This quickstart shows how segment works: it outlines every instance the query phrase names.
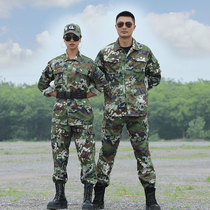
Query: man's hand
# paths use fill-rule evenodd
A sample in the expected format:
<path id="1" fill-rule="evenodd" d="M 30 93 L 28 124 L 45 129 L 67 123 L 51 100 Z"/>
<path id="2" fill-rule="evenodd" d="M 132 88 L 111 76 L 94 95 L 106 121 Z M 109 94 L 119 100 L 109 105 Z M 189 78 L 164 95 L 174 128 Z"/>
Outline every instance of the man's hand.
<path id="1" fill-rule="evenodd" d="M 87 94 L 87 98 L 93 97 L 97 95 L 91 92 L 88 92 Z"/>

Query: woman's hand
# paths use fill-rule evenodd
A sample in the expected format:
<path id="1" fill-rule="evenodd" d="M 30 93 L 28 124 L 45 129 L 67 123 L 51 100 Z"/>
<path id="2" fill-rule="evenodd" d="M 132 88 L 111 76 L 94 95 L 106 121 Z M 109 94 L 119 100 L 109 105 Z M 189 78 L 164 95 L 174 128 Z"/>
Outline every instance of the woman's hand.
<path id="1" fill-rule="evenodd" d="M 88 92 L 87 94 L 87 98 L 93 97 L 97 95 L 91 92 Z"/>
<path id="2" fill-rule="evenodd" d="M 57 93 L 57 91 L 54 91 L 48 94 L 50 96 L 56 97 Z"/>

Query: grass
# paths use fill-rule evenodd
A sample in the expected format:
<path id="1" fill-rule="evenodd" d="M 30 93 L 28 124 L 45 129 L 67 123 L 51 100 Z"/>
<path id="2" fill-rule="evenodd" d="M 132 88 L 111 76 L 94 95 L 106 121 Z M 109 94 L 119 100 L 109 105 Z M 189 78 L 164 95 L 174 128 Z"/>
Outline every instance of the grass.
<path id="1" fill-rule="evenodd" d="M 176 149 L 190 150 L 195 149 L 193 150 L 208 149 L 206 150 L 210 149 L 210 146 L 186 146 L 182 145 L 184 146 L 181 146 L 177 147 L 179 146 L 161 147 L 150 147 L 150 150 L 178 150 Z M 119 145 L 118 151 L 120 152 L 129 151 L 133 151 L 133 148 L 131 147 L 120 147 Z"/>
<path id="2" fill-rule="evenodd" d="M 185 190 L 193 190 L 195 188 L 192 186 L 187 186 L 186 185 Z"/>
<path id="3" fill-rule="evenodd" d="M 45 154 L 49 151 L 51 151 L 50 144 L 49 146 L 43 147 L 37 147 L 39 146 L 25 148 L 25 149 L 26 150 L 21 152 L 15 151 L 6 150 L 6 151 L 2 148 L 0 148 L 0 156 L 1 154 L 6 155 L 27 155 L 32 153 L 31 150 L 35 150 L 33 152 L 33 154 Z M 183 145 L 178 147 L 179 146 L 161 147 L 150 147 L 150 150 L 176 150 L 180 149 L 187 150 L 198 150 L 202 149 L 206 150 L 210 149 L 210 146 L 187 146 Z M 124 152 L 133 151 L 133 149 L 131 146 L 131 145 L 128 147 L 123 147 L 119 145 L 118 152 Z M 75 153 L 77 152 L 75 148 L 72 148 L 70 145 L 70 150 L 69 148 L 70 153 Z M 96 152 L 98 153 L 100 149 L 101 148 L 96 148 Z M 29 153 L 27 150 L 27 149 L 30 151 Z"/>
<path id="4" fill-rule="evenodd" d="M 110 189 L 111 195 L 116 196 L 125 196 L 130 197 L 128 196 L 133 197 L 144 196 L 144 194 L 143 189 L 141 184 L 139 184 L 136 186 L 135 187 L 131 185 L 120 184 L 118 183 L 119 184 L 114 183 L 116 184 L 111 184 L 110 187 L 111 191 Z"/>
<path id="5" fill-rule="evenodd" d="M 121 186 L 116 189 L 118 197 L 119 196 L 121 196 L 129 194 L 126 186 Z"/>
<path id="6" fill-rule="evenodd" d="M 24 151 L 20 152 L 14 151 L 3 151 L 5 152 L 0 152 L 0 154 L 7 155 L 24 155 L 39 154 L 45 154 L 47 153 L 43 151 L 43 152 L 38 151 L 40 152 L 30 152 Z"/>
<path id="7" fill-rule="evenodd" d="M 168 190 L 164 190 L 163 195 L 164 193 L 165 198 L 170 199 L 179 199 L 196 200 L 201 200 L 204 202 L 207 200 L 209 200 L 210 194 L 210 192 L 205 190 L 204 190 L 202 186 L 191 185 L 187 186 L 182 185 L 178 186 L 170 184 L 163 186 L 165 187 L 163 188 Z M 161 186 L 160 187 L 161 189 Z"/>
<path id="8" fill-rule="evenodd" d="M 153 154 L 152 156 L 153 160 L 154 158 L 161 159 L 184 159 L 203 158 L 209 158 L 210 156 L 210 154 L 205 152 L 204 153 L 200 153 L 186 154 L 184 152 L 181 154 L 171 154 L 163 155 Z M 45 149 L 47 148 L 39 147 L 30 147 L 30 149 L 28 152 L 26 147 L 24 150 L 20 151 L 13 151 L 1 149 L 0 151 L 0 155 L 9 155 L 7 156 L 14 155 L 31 155 L 32 153 L 35 154 L 47 154 L 48 152 L 49 151 Z M 178 147 L 177 146 L 173 147 L 151 147 L 150 150 L 167 150 L 172 151 L 180 149 L 185 150 L 198 150 L 202 149 L 206 150 L 210 149 L 210 146 L 183 146 L 185 145 Z M 131 146 L 129 147 L 120 147 L 119 145 L 118 152 L 118 156 L 117 158 L 121 160 L 124 159 L 135 159 L 133 152 L 133 148 Z M 70 147 L 70 155 L 73 154 L 77 153 L 76 149 Z M 122 154 L 122 152 L 130 152 L 131 150 L 131 153 L 127 154 Z M 207 180 L 207 182 L 210 182 L 210 176 Z M 97 155 L 99 151 L 99 149 L 98 148 L 96 151 Z M 35 151 L 31 151 L 32 148 Z M 44 149 L 41 151 L 39 150 Z"/>
<path id="9" fill-rule="evenodd" d="M 5 196 L 10 196 L 15 197 L 11 200 L 16 201 L 22 198 L 22 197 L 25 193 L 24 191 L 11 187 L 8 188 L 10 189 L 2 189 L 1 187 L 0 192 L 0 197 Z"/>
<path id="10" fill-rule="evenodd" d="M 176 149 L 190 150 L 195 149 L 193 150 L 200 149 L 198 150 L 203 149 L 210 149 L 210 146 L 186 146 L 182 145 L 184 146 L 181 146 L 177 147 L 179 146 L 169 147 L 150 147 L 151 150 L 178 150 Z"/>
<path id="11" fill-rule="evenodd" d="M 184 197 L 185 195 L 184 191 L 180 186 L 176 186 L 175 189 L 171 190 L 166 190 L 165 189 L 164 194 L 166 197 L 175 198 Z"/>
<path id="12" fill-rule="evenodd" d="M 27 195 L 31 196 L 29 195 L 42 196 L 46 196 L 50 193 L 46 192 L 38 192 L 30 191 L 32 192 L 21 190 L 23 189 L 17 188 L 19 189 L 10 186 L 8 189 L 0 188 L 0 197 L 12 197 L 12 199 L 10 200 L 14 201 L 12 202 L 20 200 L 22 198 L 26 195 Z"/>
<path id="13" fill-rule="evenodd" d="M 145 201 L 145 197 L 142 185 L 140 184 L 133 186 L 134 185 L 129 185 L 118 183 L 119 184 L 114 183 L 116 184 L 110 184 L 110 185 L 106 192 L 106 199 L 110 201 L 121 202 L 121 201 L 125 201 L 125 199 L 127 199 L 133 202 L 143 202 Z"/>
<path id="14" fill-rule="evenodd" d="M 176 204 L 178 202 L 183 203 L 183 208 L 188 208 L 188 209 L 192 208 L 193 203 L 195 202 L 199 202 L 201 204 L 210 202 L 209 201 L 210 193 L 208 190 L 204 190 L 202 186 L 190 185 L 179 185 L 167 184 L 163 186 L 157 186 L 157 198 L 160 203 L 172 203 Z M 144 192 L 143 188 L 141 184 L 133 185 L 127 185 L 122 183 L 118 183 L 114 182 L 114 184 L 110 184 L 110 185 L 106 192 L 106 199 L 110 201 L 119 201 L 119 202 L 125 199 L 131 200 L 134 202 L 144 202 L 145 198 Z"/>
<path id="15" fill-rule="evenodd" d="M 196 153 L 192 154 L 171 154 L 163 156 L 159 155 L 155 155 L 151 156 L 154 158 L 167 159 L 188 159 L 201 158 L 205 158 L 210 157 L 210 154 L 204 153 Z"/>
<path id="16" fill-rule="evenodd" d="M 162 155 L 158 155 L 154 154 L 152 155 L 152 159 L 189 159 L 202 158 L 206 158 L 210 157 L 210 154 L 204 153 L 194 153 L 192 154 L 174 154 Z M 118 154 L 117 158 L 121 160 L 126 159 L 135 159 L 134 154 L 132 153 L 128 153 L 130 154 Z"/>

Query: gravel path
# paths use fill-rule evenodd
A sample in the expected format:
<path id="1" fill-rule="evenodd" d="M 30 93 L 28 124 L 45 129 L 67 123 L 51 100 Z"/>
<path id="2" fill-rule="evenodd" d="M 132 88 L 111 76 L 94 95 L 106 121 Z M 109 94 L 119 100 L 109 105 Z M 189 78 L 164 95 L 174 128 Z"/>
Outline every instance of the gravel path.
<path id="1" fill-rule="evenodd" d="M 162 210 L 176 209 L 179 210 L 185 209 L 196 210 L 210 210 L 210 142 L 198 141 L 200 142 L 186 142 L 175 141 L 171 142 L 150 142 L 152 158 L 157 174 L 157 198 Z M 54 196 L 54 185 L 51 179 L 53 169 L 50 142 L 0 142 L 0 210 L 41 210 L 46 209 L 46 205 Z M 143 189 L 138 180 L 136 169 L 136 162 L 129 142 L 121 142 L 118 151 L 114 167 L 111 176 L 111 185 L 106 189 L 105 204 L 105 209 L 110 210 L 123 209 L 127 210 L 144 209 L 145 205 L 145 201 Z M 73 142 L 70 148 L 70 158 L 68 168 L 69 179 L 66 185 L 66 194 L 69 204 L 67 209 L 81 209 L 81 205 L 83 196 L 83 186 L 79 181 L 80 167 Z M 98 154 L 101 142 L 97 142 L 96 146 Z"/>

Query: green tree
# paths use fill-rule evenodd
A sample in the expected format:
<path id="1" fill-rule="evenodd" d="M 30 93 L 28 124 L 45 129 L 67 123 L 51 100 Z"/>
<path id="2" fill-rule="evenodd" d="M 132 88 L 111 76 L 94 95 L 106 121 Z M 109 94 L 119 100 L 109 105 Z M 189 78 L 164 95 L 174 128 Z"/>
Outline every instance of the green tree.
<path id="1" fill-rule="evenodd" d="M 181 138 L 185 137 L 189 122 L 194 119 L 198 116 L 202 117 L 206 121 L 205 127 L 206 131 L 210 129 L 210 120 L 208 116 L 210 116 L 210 82 L 208 81 L 198 80 L 200 81 L 185 84 L 180 82 L 176 82 L 172 80 L 165 80 L 163 79 L 160 85 L 149 92 L 149 116 L 150 128 L 151 132 L 157 131 L 160 138 L 168 139 Z"/>
<path id="2" fill-rule="evenodd" d="M 96 108 L 95 110 L 94 108 L 94 123 L 93 123 L 95 135 L 95 140 L 97 141 L 102 139 L 101 133 L 102 127 L 103 111 L 100 110 Z"/>
<path id="3" fill-rule="evenodd" d="M 171 80 L 162 79 L 161 84 L 149 91 L 149 114 L 150 136 L 158 136 L 162 139 L 167 139 L 182 138 L 189 134 L 189 122 L 190 122 L 200 117 L 204 120 L 205 124 L 202 128 L 205 134 L 205 138 L 210 139 L 210 96 L 210 81 L 199 80 L 196 82 L 184 83 Z M 50 138 L 51 116 L 55 98 L 47 98 L 42 96 L 41 92 L 37 89 L 37 85 L 27 85 L 25 84 L 17 86 L 8 82 L 0 82 L 0 141 L 10 139 L 27 139 L 42 140 Z M 94 127 L 97 141 L 101 139 L 101 128 L 103 116 L 103 105 L 104 103 L 103 94 L 100 96 L 91 98 L 90 100 L 93 106 L 94 114 Z M 129 139 L 125 128 L 123 131 L 123 139 Z"/>
<path id="4" fill-rule="evenodd" d="M 53 103 L 53 99 L 46 100 L 46 98 L 42 96 L 40 92 L 35 85 L 31 86 L 26 85 L 16 86 L 11 83 L 3 83 L 3 81 L 0 85 L 0 136 L 0 140 L 15 139 L 45 139 L 49 138 L 50 129 L 51 113 Z"/>
<path id="5" fill-rule="evenodd" d="M 205 122 L 203 118 L 201 117 L 197 117 L 197 118 L 192 120 L 192 121 L 189 122 L 189 128 L 187 130 L 187 136 L 193 139 L 202 138 L 204 137 L 204 130 Z"/>

